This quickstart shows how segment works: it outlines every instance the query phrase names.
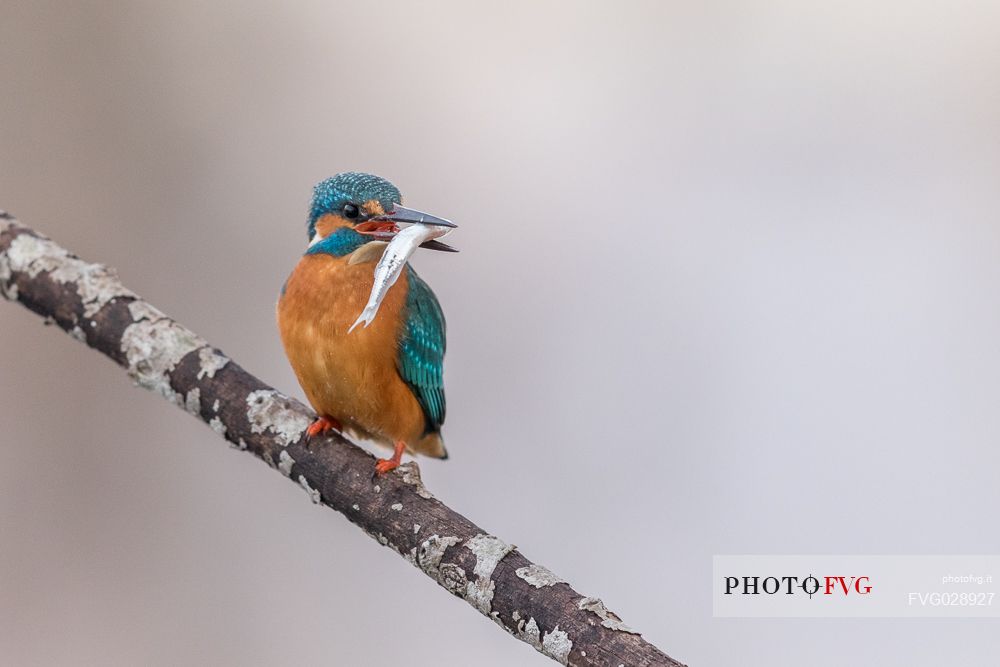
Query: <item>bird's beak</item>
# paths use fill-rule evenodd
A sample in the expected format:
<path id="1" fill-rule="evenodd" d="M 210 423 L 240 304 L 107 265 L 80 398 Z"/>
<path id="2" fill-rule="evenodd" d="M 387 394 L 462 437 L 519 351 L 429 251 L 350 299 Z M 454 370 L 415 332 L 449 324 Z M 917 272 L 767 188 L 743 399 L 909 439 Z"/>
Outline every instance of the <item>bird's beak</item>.
<path id="1" fill-rule="evenodd" d="M 400 231 L 397 223 L 431 225 L 452 228 L 457 228 L 455 224 L 445 219 L 426 213 L 395 204 L 391 211 L 383 215 L 377 216 L 368 221 L 359 224 L 355 227 L 356 231 L 373 237 L 378 240 L 389 241 Z M 434 239 L 421 243 L 420 247 L 435 250 L 450 252 L 459 252 L 456 248 Z"/>
<path id="2" fill-rule="evenodd" d="M 454 228 L 458 226 L 445 219 L 426 213 L 405 207 L 398 204 L 394 204 L 393 209 L 383 216 L 378 216 L 379 219 L 389 220 L 398 223 L 418 223 L 428 225 L 434 225 Z"/>

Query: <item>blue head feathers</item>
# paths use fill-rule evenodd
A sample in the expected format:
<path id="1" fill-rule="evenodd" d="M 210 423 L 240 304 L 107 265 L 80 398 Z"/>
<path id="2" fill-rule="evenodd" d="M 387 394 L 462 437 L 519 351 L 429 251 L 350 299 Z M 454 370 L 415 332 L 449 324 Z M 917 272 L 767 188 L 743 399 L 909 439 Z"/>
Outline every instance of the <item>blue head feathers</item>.
<path id="1" fill-rule="evenodd" d="M 392 210 L 393 204 L 402 202 L 400 192 L 392 183 L 375 175 L 357 172 L 343 172 L 321 182 L 315 186 L 309 217 L 308 228 L 309 239 L 314 238 L 316 221 L 327 213 L 340 213 L 346 204 L 352 204 L 360 208 L 367 201 L 374 200 L 379 202 L 385 211 Z"/>

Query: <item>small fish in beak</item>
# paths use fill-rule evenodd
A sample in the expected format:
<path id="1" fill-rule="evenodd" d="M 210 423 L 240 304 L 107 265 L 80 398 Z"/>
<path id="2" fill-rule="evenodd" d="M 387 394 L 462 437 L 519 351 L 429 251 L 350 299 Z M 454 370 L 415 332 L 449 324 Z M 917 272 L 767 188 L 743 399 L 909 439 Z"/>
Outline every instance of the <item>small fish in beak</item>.
<path id="1" fill-rule="evenodd" d="M 361 223 L 355 227 L 356 231 L 371 236 L 376 240 L 389 241 L 375 269 L 373 287 L 367 304 L 348 332 L 352 332 L 361 322 L 366 327 L 373 321 L 386 294 L 398 278 L 407 262 L 418 247 L 451 252 L 458 252 L 455 248 L 436 240 L 450 232 L 456 225 L 441 218 L 396 205 L 389 214 Z M 412 223 L 400 231 L 396 222 Z"/>

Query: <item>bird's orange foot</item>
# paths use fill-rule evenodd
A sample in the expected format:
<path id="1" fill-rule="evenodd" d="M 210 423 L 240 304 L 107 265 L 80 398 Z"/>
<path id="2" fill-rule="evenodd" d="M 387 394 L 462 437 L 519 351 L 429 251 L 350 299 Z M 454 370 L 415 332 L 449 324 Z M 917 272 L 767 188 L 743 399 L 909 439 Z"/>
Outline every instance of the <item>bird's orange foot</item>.
<path id="1" fill-rule="evenodd" d="M 397 441 L 394 448 L 394 453 L 392 457 L 388 459 L 377 459 L 375 466 L 375 472 L 372 478 L 383 475 L 391 471 L 400 466 L 402 457 L 405 447 L 404 441 Z"/>
<path id="2" fill-rule="evenodd" d="M 326 435 L 332 430 L 338 432 L 342 432 L 342 426 L 337 420 L 330 417 L 324 417 L 320 416 L 306 430 L 307 439 L 311 439 L 318 435 Z"/>

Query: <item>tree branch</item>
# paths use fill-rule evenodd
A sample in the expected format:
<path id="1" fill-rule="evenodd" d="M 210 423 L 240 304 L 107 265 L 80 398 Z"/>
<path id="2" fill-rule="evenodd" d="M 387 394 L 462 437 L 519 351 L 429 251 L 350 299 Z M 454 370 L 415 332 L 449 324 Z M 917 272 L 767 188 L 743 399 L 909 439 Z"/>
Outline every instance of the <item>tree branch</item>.
<path id="1" fill-rule="evenodd" d="M 305 406 L 269 387 L 196 335 L 124 287 L 110 268 L 85 262 L 0 210 L 0 294 L 29 308 L 122 366 L 138 385 L 153 391 L 202 420 L 240 449 L 250 452 L 306 490 L 312 500 L 340 512 L 383 545 L 389 547 L 456 596 L 461 597 L 509 633 L 561 663 L 573 665 L 676 666 L 680 665 L 626 626 L 596 598 L 583 596 L 542 566 L 533 563 L 512 546 L 485 531 L 432 496 L 423 485 L 415 462 L 372 482 L 373 456 L 337 435 L 306 445 L 302 434 L 314 416 Z"/>

